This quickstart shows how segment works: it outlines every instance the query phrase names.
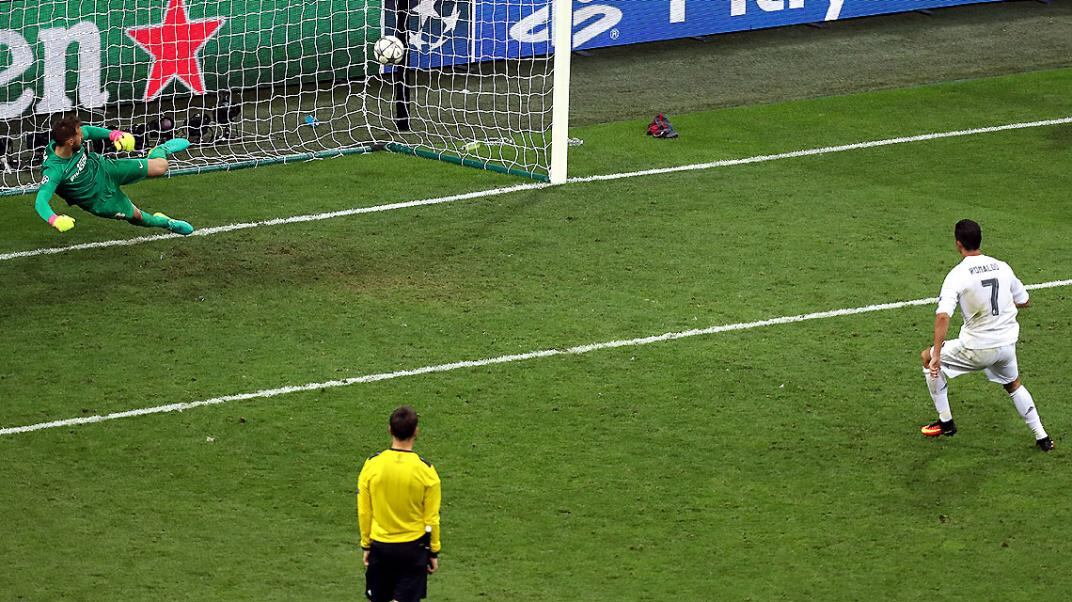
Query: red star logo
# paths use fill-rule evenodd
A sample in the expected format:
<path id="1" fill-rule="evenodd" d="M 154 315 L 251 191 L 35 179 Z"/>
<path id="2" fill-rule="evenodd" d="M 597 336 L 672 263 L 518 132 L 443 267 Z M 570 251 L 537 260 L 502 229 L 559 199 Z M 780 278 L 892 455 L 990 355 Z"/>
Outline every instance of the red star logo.
<path id="1" fill-rule="evenodd" d="M 197 53 L 225 22 L 225 18 L 213 18 L 190 21 L 183 0 L 169 0 L 163 21 L 160 25 L 126 28 L 127 35 L 154 57 L 143 100 L 153 100 L 172 79 L 178 79 L 196 94 L 205 94 L 205 88 L 200 64 L 197 58 Z"/>

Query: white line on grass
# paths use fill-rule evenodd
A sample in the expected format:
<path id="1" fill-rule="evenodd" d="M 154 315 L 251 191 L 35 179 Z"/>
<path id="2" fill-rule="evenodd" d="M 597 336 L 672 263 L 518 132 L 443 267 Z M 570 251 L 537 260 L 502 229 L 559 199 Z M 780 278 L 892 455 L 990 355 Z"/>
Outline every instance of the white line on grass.
<path id="1" fill-rule="evenodd" d="M 706 163 L 615 174 L 601 175 L 569 179 L 568 183 L 580 183 L 617 180 L 627 178 L 711 169 L 716 168 L 835 153 L 901 144 L 975 135 L 1022 129 L 1052 126 L 1072 123 L 1072 117 L 1054 119 L 962 130 L 934 133 L 810 149 L 770 155 L 763 155 L 741 159 L 715 161 Z"/>
<path id="2" fill-rule="evenodd" d="M 919 135 L 802 150 L 769 155 L 639 171 L 567 179 L 567 184 L 577 184 L 718 168 L 835 153 L 908 143 L 992 133 L 1011 130 L 1052 126 L 1072 123 L 1072 117 Z M 497 196 L 517 192 L 549 188 L 549 183 L 530 183 L 462 194 L 359 208 L 205 228 L 195 231 L 193 236 L 207 236 L 234 231 L 254 228 L 324 220 L 361 214 L 381 212 Z M 5 253 L 0 254 L 0 261 L 83 250 L 128 246 L 176 238 L 175 234 L 162 234 Z"/>
<path id="3" fill-rule="evenodd" d="M 515 192 L 545 188 L 552 185 L 544 183 L 534 183 L 434 198 L 343 210 L 331 212 L 296 216 L 198 229 L 190 236 L 208 236 L 228 232 L 253 228 L 324 220 L 360 214 L 382 212 L 408 208 L 503 195 Z M 182 237 L 176 234 L 160 234 L 123 239 L 103 241 L 58 247 L 54 247 L 0 254 L 0 261 L 6 261 L 20 258 L 63 253 L 71 251 L 127 246 Z"/>
<path id="4" fill-rule="evenodd" d="M 170 404 L 86 417 L 71 418 L 17 427 L 0 428 L 0 436 L 12 435 L 48 429 L 102 422 L 145 415 L 183 411 L 199 407 L 253 399 L 262 399 L 295 393 L 335 388 L 420 375 L 563 355 L 577 355 L 605 349 L 640 346 L 698 336 L 814 320 L 874 312 L 937 303 L 937 298 L 920 299 L 773 318 L 765 320 L 708 327 L 645 337 L 588 344 L 562 349 L 548 349 L 476 360 L 467 360 L 392 372 L 371 374 L 344 379 L 269 389 L 254 392 L 223 396 L 205 400 Z M 1030 290 L 1059 287 L 1072 285 L 1072 280 L 1060 280 L 1026 286 Z"/>

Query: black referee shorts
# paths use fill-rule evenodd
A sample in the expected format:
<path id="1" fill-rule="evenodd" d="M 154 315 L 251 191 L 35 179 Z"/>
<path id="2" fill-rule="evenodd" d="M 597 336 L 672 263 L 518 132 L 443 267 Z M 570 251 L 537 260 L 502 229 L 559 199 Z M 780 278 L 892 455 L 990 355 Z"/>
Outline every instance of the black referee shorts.
<path id="1" fill-rule="evenodd" d="M 366 596 L 373 602 L 417 602 L 427 596 L 427 586 L 429 555 L 425 537 L 412 542 L 400 543 L 388 543 L 372 542 L 369 557 L 369 564 L 366 570 Z"/>

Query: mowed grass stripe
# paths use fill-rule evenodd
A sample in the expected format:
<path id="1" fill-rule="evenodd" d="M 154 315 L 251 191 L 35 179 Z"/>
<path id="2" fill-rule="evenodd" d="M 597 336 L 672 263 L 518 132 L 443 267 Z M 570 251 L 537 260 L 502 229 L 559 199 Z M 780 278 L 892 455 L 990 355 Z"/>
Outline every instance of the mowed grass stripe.
<path id="1" fill-rule="evenodd" d="M 1052 119 L 891 138 L 742 158 L 637 171 L 592 176 L 569 179 L 565 185 L 569 185 L 661 175 L 691 171 L 697 171 L 854 151 L 903 144 L 1068 124 L 1072 123 L 1072 117 Z M 301 215 L 203 228 L 194 232 L 192 236 L 209 236 L 248 229 L 327 220 L 358 215 L 480 199 L 551 187 L 547 183 L 531 183 L 460 194 L 328 212 Z M 0 262 L 45 255 L 52 255 L 77 251 L 136 245 L 180 238 L 175 234 L 160 234 L 56 247 L 47 247 L 0 254 Z"/>
<path id="2" fill-rule="evenodd" d="M 161 413 L 179 412 L 200 407 L 254 399 L 263 399 L 296 393 L 334 388 L 456 370 L 516 362 L 562 355 L 578 355 L 600 350 L 638 346 L 699 336 L 875 312 L 936 303 L 937 298 L 926 298 L 772 318 L 764 320 L 729 324 L 629 339 L 587 344 L 561 349 L 547 349 L 518 354 L 505 355 L 477 360 L 466 360 L 399 371 L 371 374 L 343 379 L 268 389 L 247 393 L 229 395 L 203 400 L 162 405 L 100 415 L 64 419 L 23 426 L 1 428 L 0 436 L 22 434 L 46 429 L 67 427 Z M 1028 290 L 1062 287 L 1072 285 L 1072 279 L 1026 285 Z"/>

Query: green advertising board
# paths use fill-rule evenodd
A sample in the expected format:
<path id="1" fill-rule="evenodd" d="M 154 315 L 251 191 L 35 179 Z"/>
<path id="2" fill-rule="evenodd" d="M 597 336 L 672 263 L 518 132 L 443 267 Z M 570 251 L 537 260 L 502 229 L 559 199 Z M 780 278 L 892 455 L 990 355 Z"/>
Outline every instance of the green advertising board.
<path id="1" fill-rule="evenodd" d="M 9 120 L 32 114 L 48 114 L 79 107 L 93 110 L 113 103 L 149 101 L 230 90 L 299 85 L 315 81 L 354 79 L 366 75 L 368 44 L 380 36 L 382 0 L 0 0 L 0 120 Z"/>

